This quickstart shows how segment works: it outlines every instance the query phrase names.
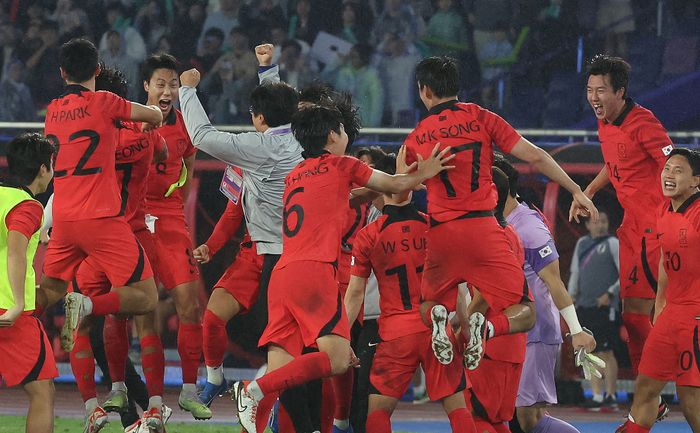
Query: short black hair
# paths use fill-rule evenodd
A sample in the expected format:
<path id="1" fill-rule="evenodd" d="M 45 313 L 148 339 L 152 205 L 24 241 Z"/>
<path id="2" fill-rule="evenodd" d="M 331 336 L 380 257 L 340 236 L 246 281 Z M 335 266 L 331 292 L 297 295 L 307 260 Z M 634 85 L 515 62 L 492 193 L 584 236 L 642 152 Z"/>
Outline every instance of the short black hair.
<path id="1" fill-rule="evenodd" d="M 366 155 L 370 158 L 373 164 L 378 164 L 387 154 L 381 147 L 377 146 L 370 146 L 368 147 L 363 147 L 358 150 L 356 154 L 357 158 L 359 158 Z"/>
<path id="2" fill-rule="evenodd" d="M 415 74 L 416 80 L 421 88 L 425 86 L 429 87 L 436 96 L 440 98 L 454 96 L 458 94 L 459 90 L 459 75 L 457 62 L 454 58 L 445 56 L 429 57 L 420 61 L 416 67 Z"/>
<path id="3" fill-rule="evenodd" d="M 292 117 L 298 108 L 299 98 L 299 93 L 287 83 L 281 82 L 274 83 L 266 82 L 257 86 L 251 94 L 250 100 L 252 113 L 256 115 L 262 114 L 265 119 L 265 123 L 270 127 L 275 127 L 292 122 Z"/>
<path id="4" fill-rule="evenodd" d="M 166 53 L 158 53 L 150 56 L 144 61 L 141 72 L 142 72 L 142 79 L 149 83 L 156 69 L 166 69 L 175 71 L 177 73 L 179 66 L 179 62 L 173 55 Z"/>
<path id="5" fill-rule="evenodd" d="M 590 61 L 587 67 L 587 74 L 589 78 L 592 75 L 609 75 L 613 91 L 616 92 L 622 88 L 624 88 L 623 98 L 627 96 L 627 92 L 631 68 L 630 64 L 620 57 L 616 57 L 604 54 L 596 54 Z"/>
<path id="6" fill-rule="evenodd" d="M 95 89 L 98 90 L 109 91 L 123 98 L 127 98 L 128 88 L 128 83 L 126 78 L 122 72 L 115 68 L 109 68 L 100 62 L 101 72 L 96 78 L 95 83 Z"/>
<path id="7" fill-rule="evenodd" d="M 59 64 L 67 76 L 68 81 L 79 83 L 87 81 L 94 76 L 98 65 L 98 52 L 94 44 L 86 38 L 74 38 L 62 45 L 59 56 Z"/>
<path id="8" fill-rule="evenodd" d="M 206 39 L 209 37 L 213 36 L 219 39 L 223 42 L 226 36 L 224 32 L 220 28 L 216 27 L 210 27 L 204 34 L 204 39 Z"/>
<path id="9" fill-rule="evenodd" d="M 315 81 L 302 89 L 299 93 L 299 102 L 306 102 L 314 104 L 326 104 L 332 101 L 333 88 L 327 83 Z"/>
<path id="10" fill-rule="evenodd" d="M 326 83 L 320 82 L 314 82 L 301 90 L 299 96 L 299 101 L 331 107 L 340 111 L 343 117 L 343 122 L 346 133 L 348 136 L 348 150 L 358 136 L 361 128 L 361 124 L 359 112 L 359 108 L 352 103 L 352 95 L 348 92 L 338 92 L 333 87 Z"/>
<path id="11" fill-rule="evenodd" d="M 693 176 L 700 176 L 700 152 L 690 149 L 681 147 L 677 147 L 672 150 L 668 155 L 667 160 L 676 155 L 682 156 L 686 159 L 690 166 L 692 171 Z"/>
<path id="12" fill-rule="evenodd" d="M 7 146 L 7 157 L 9 176 L 9 183 L 17 184 L 17 186 L 26 186 L 32 183 L 39 173 L 42 164 L 49 170 L 52 165 L 52 157 L 57 150 L 51 141 L 44 136 L 38 133 L 22 133 L 14 138 Z"/>
<path id="13" fill-rule="evenodd" d="M 389 154 L 385 154 L 378 160 L 374 164 L 375 169 L 391 175 L 394 175 L 396 172 L 396 156 L 393 152 Z"/>
<path id="14" fill-rule="evenodd" d="M 507 197 L 508 197 L 510 188 L 508 176 L 499 168 L 495 166 L 492 166 L 492 178 L 497 190 L 498 196 L 497 205 L 495 211 L 496 217 L 501 225 L 504 225 L 505 219 L 503 214 Z"/>
<path id="15" fill-rule="evenodd" d="M 507 177 L 509 185 L 509 193 L 513 198 L 517 197 L 518 193 L 518 185 L 519 173 L 511 163 L 500 153 L 496 153 L 494 156 L 494 160 L 493 165 L 501 170 Z"/>
<path id="16" fill-rule="evenodd" d="M 340 111 L 334 108 L 320 105 L 313 105 L 299 110 L 293 115 L 291 124 L 293 133 L 297 141 L 299 142 L 306 153 L 312 156 L 318 155 L 322 153 L 327 143 L 328 135 L 332 130 L 340 135 L 340 126 L 343 120 Z"/>

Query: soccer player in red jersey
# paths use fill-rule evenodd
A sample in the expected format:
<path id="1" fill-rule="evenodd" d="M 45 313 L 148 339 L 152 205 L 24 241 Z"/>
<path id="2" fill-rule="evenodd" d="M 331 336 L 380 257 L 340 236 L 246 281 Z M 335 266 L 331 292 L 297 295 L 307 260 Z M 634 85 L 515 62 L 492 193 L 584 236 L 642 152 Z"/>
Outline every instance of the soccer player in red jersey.
<path id="1" fill-rule="evenodd" d="M 534 165 L 536 169 L 571 192 L 574 200 L 597 217 L 597 210 L 591 201 L 548 154 L 521 136 L 501 117 L 472 103 L 460 103 L 457 99 L 459 80 L 456 60 L 446 57 L 431 57 L 423 60 L 416 66 L 416 76 L 420 97 L 429 113 L 405 139 L 408 162 L 416 161 L 417 156 L 427 157 L 436 144 L 441 148 L 451 147 L 456 168 L 426 181 L 428 206 L 431 224 L 428 234 L 428 249 L 422 283 L 422 291 L 425 302 L 422 307 L 423 316 L 427 323 L 433 323 L 433 349 L 440 362 L 451 363 L 453 354 L 452 345 L 445 333 L 448 310 L 455 310 L 458 284 L 467 281 L 478 288 L 490 307 L 498 312 L 521 301 L 523 290 L 523 276 L 522 265 L 512 253 L 502 228 L 493 216 L 493 210 L 496 206 L 496 192 L 491 177 L 491 168 L 494 157 L 494 146 Z M 462 308 L 457 313 L 464 333 L 468 333 L 467 316 Z M 500 275 L 497 280 L 493 278 L 494 273 Z"/>
<path id="2" fill-rule="evenodd" d="M 209 407 L 215 397 L 224 393 L 229 389 L 223 373 L 223 361 L 228 338 L 226 332 L 226 323 L 238 314 L 247 312 L 257 302 L 262 269 L 263 257 L 257 253 L 255 244 L 246 231 L 236 258 L 214 286 L 203 318 L 204 356 L 207 372 L 207 382 L 204 389 L 199 396 L 202 403 Z M 240 197 L 235 200 L 229 199 L 225 210 L 207 241 L 194 250 L 194 258 L 201 264 L 207 263 L 235 234 L 241 226 L 244 216 Z M 234 171 L 240 175 L 240 170 L 236 167 Z"/>
<path id="3" fill-rule="evenodd" d="M 259 379 L 249 383 L 237 382 L 234 387 L 239 419 L 248 433 L 256 433 L 256 415 L 258 403 L 263 397 L 312 380 L 345 373 L 351 362 L 348 323 L 337 286 L 335 270 L 339 252 L 346 205 L 352 185 L 366 186 L 376 191 L 397 193 L 413 189 L 421 182 L 448 168 L 449 157 L 444 156 L 450 149 L 431 153 L 428 159 L 418 161 L 416 171 L 409 174 L 392 176 L 374 170 L 355 158 L 344 156 L 348 138 L 341 123 L 342 117 L 339 111 L 321 106 L 314 106 L 300 110 L 294 115 L 292 125 L 294 135 L 304 149 L 305 160 L 298 164 L 286 178 L 283 225 L 284 245 L 283 253 L 272 275 L 269 291 L 269 323 L 260 341 L 260 345 L 268 345 L 268 372 Z M 320 352 L 301 354 L 302 347 L 318 346 Z"/>
<path id="4" fill-rule="evenodd" d="M 154 269 L 157 278 L 169 292 L 174 300 L 179 320 L 178 339 L 178 351 L 181 361 L 183 385 L 179 400 L 180 407 L 190 412 L 195 419 L 208 419 L 212 417 L 211 410 L 200 402 L 196 392 L 197 373 L 202 355 L 202 337 L 201 314 L 199 302 L 199 273 L 196 262 L 192 255 L 193 245 L 184 214 L 184 204 L 187 198 L 193 174 L 196 153 L 186 129 L 181 112 L 173 107 L 178 102 L 179 82 L 176 59 L 168 54 L 156 54 L 146 59 L 143 68 L 144 88 L 148 94 L 148 104 L 157 104 L 163 114 L 163 126 L 158 130 L 168 144 L 168 159 L 152 166 L 148 182 L 147 203 L 148 218 L 152 221 L 156 257 Z"/>
<path id="5" fill-rule="evenodd" d="M 54 432 L 54 391 L 53 380 L 58 374 L 50 343 L 40 321 L 34 316 L 36 287 L 34 270 L 32 265 L 39 238 L 43 215 L 43 207 L 33 196 L 46 191 L 53 175 L 52 158 L 56 150 L 50 141 L 36 133 L 20 134 L 6 146 L 9 176 L 0 186 L 0 286 L 0 378 L 9 388 L 21 384 L 29 397 L 29 403 L 26 421 L 26 432 L 49 433 Z"/>
<path id="6" fill-rule="evenodd" d="M 598 132 L 605 165 L 596 177 L 583 192 L 591 199 L 602 188 L 611 182 L 624 211 L 623 221 L 617 232 L 620 243 L 620 276 L 622 307 L 622 318 L 629 335 L 628 348 L 633 368 L 636 373 L 644 345 L 651 328 L 650 317 L 657 288 L 657 263 L 659 259 L 659 243 L 656 234 L 656 220 L 650 209 L 654 209 L 662 199 L 658 178 L 667 156 L 674 147 L 665 129 L 652 112 L 635 103 L 627 94 L 630 66 L 622 58 L 598 55 L 593 58 L 588 67 L 587 98 L 598 121 Z M 573 202 L 569 217 L 578 219 L 579 207 Z"/>
<path id="7" fill-rule="evenodd" d="M 90 256 L 97 268 L 106 274 L 113 288 L 109 293 L 91 299 L 76 293 L 66 296 L 66 324 L 62 333 L 62 344 L 69 352 L 73 347 L 73 333 L 82 318 L 89 314 L 103 315 L 120 313 L 129 314 L 143 314 L 153 311 L 158 298 L 150 265 L 141 247 L 122 214 L 120 195 L 116 177 L 115 161 L 119 132 L 115 122 L 119 120 L 131 120 L 159 126 L 162 121 L 162 114 L 158 107 L 149 107 L 128 101 L 109 92 L 95 92 L 95 76 L 100 72 L 95 45 L 84 39 L 74 39 L 63 45 L 60 54 L 61 75 L 67 83 L 66 93 L 49 104 L 45 122 L 46 137 L 59 147 L 55 162 L 53 217 L 54 222 L 53 235 L 46 253 L 43 276 L 36 303 L 43 309 L 62 298 L 80 263 Z"/>
<path id="8" fill-rule="evenodd" d="M 477 368 L 469 372 L 471 388 L 465 391 L 465 396 L 473 413 L 476 427 L 478 432 L 503 433 L 510 431 L 507 424 L 513 417 L 523 363 L 525 358 L 526 342 L 526 333 L 516 333 L 497 336 L 490 338 L 484 352 L 484 356 Z M 510 187 L 507 175 L 497 167 L 492 167 L 492 177 L 497 189 L 498 199 L 495 215 L 500 225 L 504 228 L 513 253 L 521 263 L 525 263 L 525 253 L 521 241 L 512 226 L 508 225 L 503 214 Z M 490 308 L 485 314 L 486 320 L 493 319 L 494 313 Z"/>
<path id="9" fill-rule="evenodd" d="M 678 148 L 671 151 L 660 176 L 662 191 L 665 198 L 658 214 L 657 225 L 661 246 L 657 297 L 655 303 L 654 325 L 645 343 L 634 393 L 634 401 L 627 422 L 616 431 L 619 433 L 648 433 L 658 417 L 658 398 L 667 382 L 674 380 L 684 416 L 694 433 L 700 432 L 700 341 L 699 337 L 700 313 L 700 225 L 700 152 L 683 148 Z"/>
<path id="10" fill-rule="evenodd" d="M 110 394 L 101 408 L 98 403 L 94 377 L 95 367 L 90 339 L 90 332 L 93 325 L 90 315 L 81 322 L 76 335 L 74 349 L 70 354 L 70 363 L 86 408 L 85 431 L 98 432 L 107 422 L 107 412 L 126 412 L 128 405 L 125 372 L 129 345 L 126 319 L 110 315 L 105 320 L 105 349 L 112 386 Z M 164 139 L 154 130 L 143 131 L 141 125 L 134 122 L 118 121 L 119 141 L 116 152 L 117 183 L 121 192 L 121 210 L 149 260 L 153 260 L 153 241 L 145 223 L 145 203 L 148 173 L 152 162 L 163 160 L 168 155 Z M 149 397 L 149 405 L 142 420 L 138 420 L 158 431 L 163 429 L 162 402 L 164 374 L 164 358 L 162 345 L 155 324 L 155 313 L 150 313 L 135 317 L 136 328 L 141 341 L 142 361 Z M 92 259 L 88 258 L 80 266 L 72 283 L 74 289 L 91 298 L 106 294 L 110 291 L 111 285 L 105 273 L 98 268 Z M 118 71 L 102 67 L 100 75 L 96 77 L 95 88 L 124 97 L 128 89 L 124 76 Z"/>
<path id="11" fill-rule="evenodd" d="M 445 411 L 448 415 L 453 432 L 476 432 L 471 415 L 466 406 L 463 394 L 466 384 L 465 372 L 460 362 L 442 366 L 427 349 L 431 336 L 431 330 L 422 322 L 420 314 L 420 281 L 425 258 L 428 217 L 416 209 L 410 202 L 410 196 L 385 194 L 384 199 L 383 215 L 360 231 L 353 246 L 352 274 L 345 299 L 345 304 L 350 324 L 354 322 L 360 311 L 364 298 L 367 280 L 373 270 L 378 279 L 381 312 L 378 322 L 381 341 L 377 347 L 370 375 L 371 390 L 366 425 L 367 433 L 391 433 L 390 418 L 399 400 L 410 383 L 416 369 L 420 366 L 425 370 L 427 391 L 432 400 L 441 400 Z"/>

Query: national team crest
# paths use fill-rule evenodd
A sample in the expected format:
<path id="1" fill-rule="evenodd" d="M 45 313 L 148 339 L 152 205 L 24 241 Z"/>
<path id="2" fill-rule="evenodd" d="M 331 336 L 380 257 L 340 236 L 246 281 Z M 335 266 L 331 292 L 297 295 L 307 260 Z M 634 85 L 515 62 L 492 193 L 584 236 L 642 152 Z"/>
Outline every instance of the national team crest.
<path id="1" fill-rule="evenodd" d="M 627 153 L 626 144 L 624 143 L 618 143 L 617 148 L 618 154 L 618 158 L 621 160 L 627 159 Z"/>
<path id="2" fill-rule="evenodd" d="M 687 229 L 683 228 L 679 230 L 679 243 L 680 247 L 686 247 L 688 246 L 687 233 Z"/>

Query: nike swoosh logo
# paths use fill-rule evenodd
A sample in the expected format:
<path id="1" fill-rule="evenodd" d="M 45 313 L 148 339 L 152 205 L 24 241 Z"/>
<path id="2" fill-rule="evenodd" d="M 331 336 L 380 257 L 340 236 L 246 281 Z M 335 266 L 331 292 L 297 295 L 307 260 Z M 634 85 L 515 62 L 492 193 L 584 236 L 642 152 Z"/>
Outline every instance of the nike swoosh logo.
<path id="1" fill-rule="evenodd" d="M 368 343 L 368 346 L 371 347 L 377 346 L 379 343 Z"/>

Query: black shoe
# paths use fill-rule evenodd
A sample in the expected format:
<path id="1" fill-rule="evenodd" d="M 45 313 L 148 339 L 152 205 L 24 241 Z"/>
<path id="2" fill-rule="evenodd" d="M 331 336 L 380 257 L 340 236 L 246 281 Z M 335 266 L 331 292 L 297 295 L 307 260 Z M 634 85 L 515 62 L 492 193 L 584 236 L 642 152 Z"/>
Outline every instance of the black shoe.
<path id="1" fill-rule="evenodd" d="M 610 394 L 606 395 L 602 403 L 602 408 L 614 411 L 618 410 L 618 404 L 616 398 Z"/>
<path id="2" fill-rule="evenodd" d="M 657 416 L 656 418 L 656 422 L 658 422 L 662 420 L 667 417 L 670 411 L 670 409 L 668 405 L 664 399 L 662 398 L 658 408 Z"/>
<path id="3" fill-rule="evenodd" d="M 582 405 L 583 408 L 594 411 L 598 411 L 603 407 L 604 403 L 605 400 L 601 401 L 596 401 L 591 398 L 592 399 L 586 399 L 586 400 Z"/>

